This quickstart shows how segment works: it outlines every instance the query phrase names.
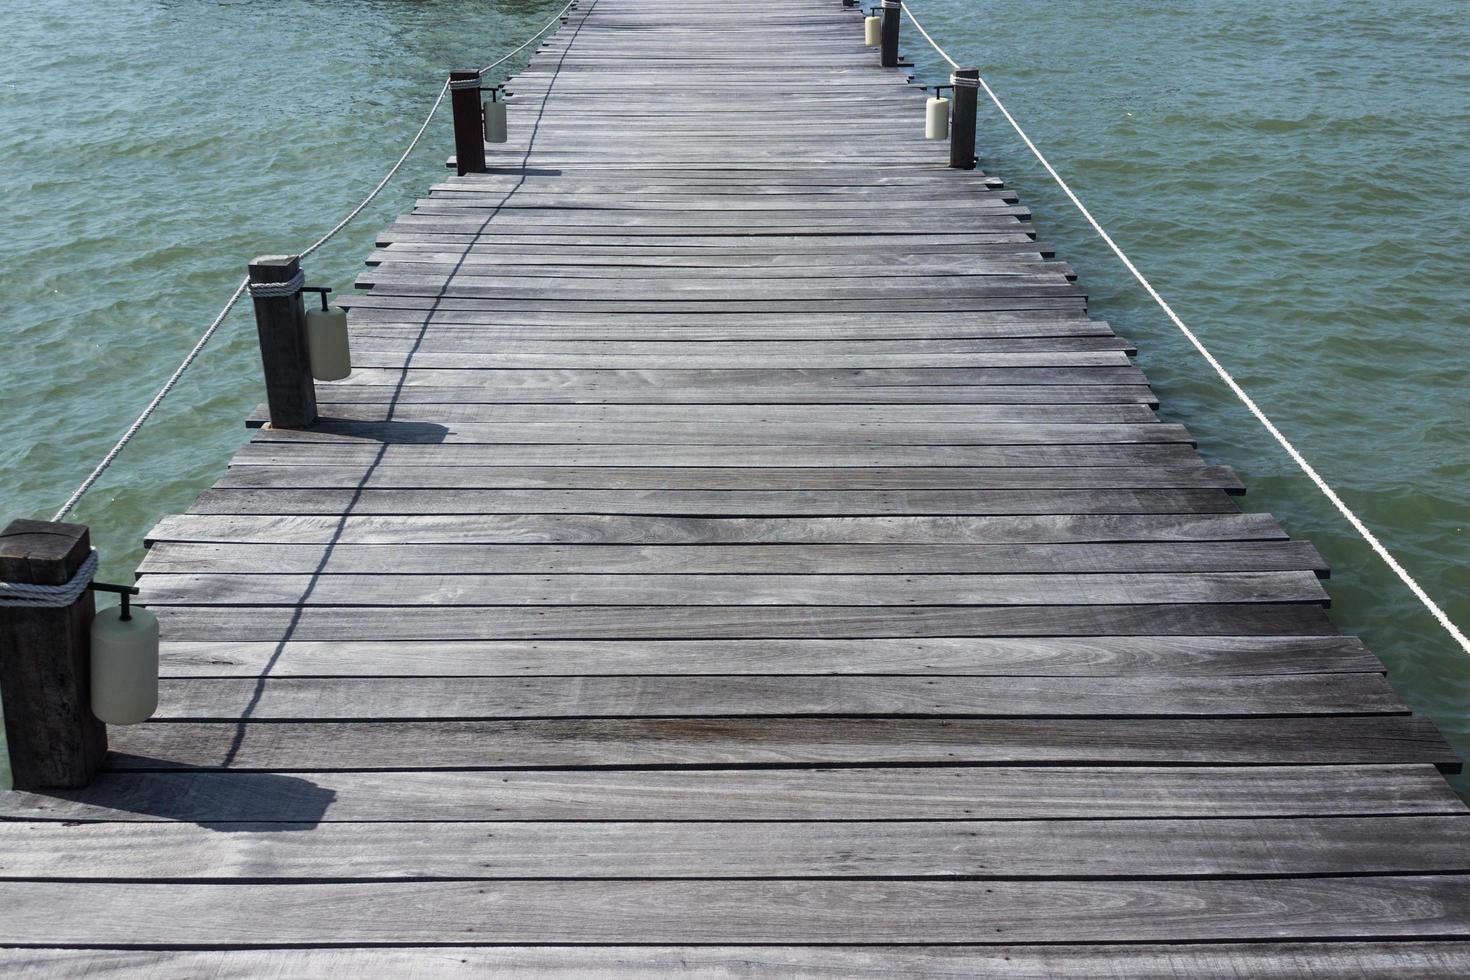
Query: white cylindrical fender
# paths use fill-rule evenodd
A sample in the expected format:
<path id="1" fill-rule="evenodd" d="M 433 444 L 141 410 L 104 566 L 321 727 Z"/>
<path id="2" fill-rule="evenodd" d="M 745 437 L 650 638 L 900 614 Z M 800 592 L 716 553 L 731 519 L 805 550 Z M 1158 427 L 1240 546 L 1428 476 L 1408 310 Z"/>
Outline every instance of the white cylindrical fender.
<path id="1" fill-rule="evenodd" d="M 484 118 L 484 135 L 487 143 L 507 143 L 507 122 L 506 103 L 498 101 L 492 101 L 484 104 L 483 108 Z"/>
<path id="2" fill-rule="evenodd" d="M 91 627 L 91 709 L 97 718 L 107 724 L 126 725 L 140 723 L 153 715 L 158 704 L 159 630 L 156 617 L 147 610 L 132 605 L 129 620 L 122 620 L 120 607 L 104 609 L 96 614 Z"/>
<path id="3" fill-rule="evenodd" d="M 306 312 L 306 329 L 310 368 L 314 379 L 322 381 L 337 381 L 348 377 L 352 370 L 346 312 L 336 306 L 326 310 L 310 309 Z"/>
<path id="4" fill-rule="evenodd" d="M 865 37 L 865 44 L 868 46 L 879 46 L 881 42 L 881 18 L 876 16 L 867 16 L 864 21 Z"/>
<path id="5" fill-rule="evenodd" d="M 927 100 L 926 113 L 925 135 L 928 140 L 941 140 L 949 137 L 949 115 L 950 99 L 941 97 L 932 97 Z"/>

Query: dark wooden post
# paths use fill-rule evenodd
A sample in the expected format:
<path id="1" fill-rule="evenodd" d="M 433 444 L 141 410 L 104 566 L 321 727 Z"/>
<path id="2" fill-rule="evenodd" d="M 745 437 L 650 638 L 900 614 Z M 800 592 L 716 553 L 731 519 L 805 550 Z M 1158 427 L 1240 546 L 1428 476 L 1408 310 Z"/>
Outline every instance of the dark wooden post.
<path id="1" fill-rule="evenodd" d="M 880 64 L 884 67 L 897 67 L 899 59 L 898 49 L 900 28 L 901 8 L 900 0 L 883 0 L 881 11 L 880 36 Z"/>
<path id="2" fill-rule="evenodd" d="M 304 306 L 299 286 L 288 295 L 252 295 L 260 345 L 271 425 L 278 428 L 305 428 L 317 419 L 315 384 L 310 370 Z M 288 284 L 297 280 L 300 269 L 299 256 L 258 256 L 248 265 L 251 285 Z"/>
<path id="3" fill-rule="evenodd" d="M 88 784 L 107 752 L 106 728 L 91 712 L 90 663 L 90 627 L 95 614 L 94 596 L 89 590 L 67 607 L 31 607 L 0 605 L 0 691 L 14 787 L 18 789 L 75 788 Z M 76 573 L 90 554 L 89 529 L 84 525 L 16 519 L 0 533 L 0 581 L 45 585 L 65 585 Z"/>
<path id="4" fill-rule="evenodd" d="M 976 169 L 976 137 L 979 72 L 977 68 L 957 68 L 951 73 L 954 82 L 950 146 L 950 167 L 965 170 Z"/>
<path id="5" fill-rule="evenodd" d="M 459 175 L 486 172 L 486 167 L 480 73 L 475 70 L 455 70 L 450 73 L 451 100 L 455 139 L 457 171 Z"/>

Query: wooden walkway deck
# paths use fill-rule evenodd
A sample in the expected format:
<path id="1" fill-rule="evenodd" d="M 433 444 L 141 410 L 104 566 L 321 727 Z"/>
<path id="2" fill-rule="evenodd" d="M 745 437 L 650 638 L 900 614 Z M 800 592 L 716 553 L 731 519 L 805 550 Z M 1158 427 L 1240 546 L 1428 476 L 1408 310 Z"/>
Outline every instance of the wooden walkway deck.
<path id="1" fill-rule="evenodd" d="M 491 970 L 583 975 L 1448 977 L 1470 975 L 1470 814 L 1439 774 L 1459 765 L 1435 730 L 1394 696 L 1378 660 L 1326 618 L 1322 558 L 1266 515 L 1240 512 L 1236 476 L 1201 460 L 1182 427 L 1156 420 L 1148 382 L 998 180 L 946 169 L 945 146 L 921 139 L 923 94 L 862 45 L 860 15 L 832 0 L 587 0 L 510 86 L 512 144 L 491 148 L 494 173 L 445 179 L 386 231 L 352 303 L 356 374 L 322 390 L 322 420 L 308 432 L 261 429 L 189 512 L 160 522 L 139 584 L 166 631 L 163 700 L 156 722 L 114 731 L 109 771 L 87 792 L 6 795 L 0 813 L 0 969 L 8 976 L 480 976 Z"/>

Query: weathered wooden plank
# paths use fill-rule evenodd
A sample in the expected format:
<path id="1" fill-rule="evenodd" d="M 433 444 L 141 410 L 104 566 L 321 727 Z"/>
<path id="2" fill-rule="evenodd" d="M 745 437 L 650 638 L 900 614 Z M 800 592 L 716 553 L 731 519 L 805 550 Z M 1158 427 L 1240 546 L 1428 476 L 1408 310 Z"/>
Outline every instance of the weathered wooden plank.
<path id="1" fill-rule="evenodd" d="M 651 606 L 692 607 L 761 606 L 784 607 L 853 605 L 871 608 L 925 606 L 1076 606 L 1134 604 L 1295 603 L 1326 604 L 1327 596 L 1313 572 L 1204 572 L 1153 574 L 1112 574 L 972 575 L 821 574 L 775 575 L 748 573 L 694 574 L 416 574 L 196 574 L 150 573 L 139 582 L 150 606 L 174 605 L 392 607 L 512 606 L 516 607 Z"/>
<path id="2" fill-rule="evenodd" d="M 1322 573 L 1326 564 L 1307 542 L 1272 542 L 1136 543 L 1004 546 L 988 545 L 705 545 L 688 546 L 588 545 L 406 545 L 393 550 L 394 575 L 519 574 L 849 574 L 879 572 L 890 575 L 1159 573 L 1291 570 Z M 321 575 L 381 573 L 384 555 L 381 549 L 360 545 L 272 545 L 161 542 L 151 548 L 140 571 L 150 575 L 180 573 L 317 574 Z"/>
<path id="3" fill-rule="evenodd" d="M 1145 980 L 1232 980 L 1247 976 L 1263 980 L 1298 980 L 1303 977 L 1371 977 L 1386 980 L 1458 980 L 1470 972 L 1470 942 L 1403 941 L 1082 946 L 718 946 L 404 947 L 220 950 L 78 950 L 18 948 L 0 950 L 0 967 L 17 980 L 38 980 L 59 975 L 95 977 L 206 976 L 219 980 L 253 980 L 261 976 L 302 977 L 367 976 L 377 972 L 413 980 L 469 980 L 490 975 L 534 974 L 537 978 L 598 978 L 602 980 L 639 980 L 651 976 L 693 972 L 702 977 L 728 978 L 767 975 L 803 980 L 830 980 L 834 977 L 885 979 L 899 976 L 935 980 L 969 977 L 985 980 L 1085 980 L 1110 974 Z"/>
<path id="4" fill-rule="evenodd" d="M 1413 715 L 1345 716 L 1341 717 L 1136 719 L 988 719 L 758 718 L 435 721 L 376 722 L 152 723 L 129 727 L 114 736 L 114 751 L 107 764 L 114 772 L 188 768 L 231 768 L 252 770 L 409 769 L 768 765 L 1070 764 L 1075 765 L 1297 765 L 1434 763 L 1447 772 L 1458 770 L 1459 761 L 1431 723 Z"/>
<path id="5" fill-rule="evenodd" d="M 774 363 L 780 354 L 789 353 L 792 359 L 820 363 L 823 358 L 873 356 L 873 361 L 858 366 L 877 367 L 881 358 L 891 363 L 901 355 L 917 360 L 912 343 L 888 338 L 820 341 L 680 339 L 677 328 L 670 326 L 668 336 L 658 340 L 636 335 L 621 339 L 616 329 L 608 329 L 603 336 L 531 341 L 499 338 L 500 328 L 458 324 L 396 324 L 389 321 L 369 321 L 353 331 L 353 343 L 363 355 L 363 367 L 379 356 L 402 355 L 410 352 L 435 355 L 492 349 L 526 358 L 541 351 L 561 357 L 620 355 L 632 362 L 632 355 L 641 355 L 646 363 L 664 353 L 679 357 L 716 356 L 727 359 L 747 358 L 739 367 L 755 362 Z M 933 339 L 934 351 L 948 363 L 967 363 L 958 356 L 1055 353 L 1059 361 L 1077 353 L 1116 352 L 1132 355 L 1137 351 L 1132 341 L 1114 336 L 1082 335 L 1078 336 L 947 338 Z M 699 349 L 714 344 L 716 349 Z"/>
<path id="6" fill-rule="evenodd" d="M 1235 513 L 1238 505 L 1222 490 L 1097 490 L 861 491 L 751 491 L 569 490 L 369 489 L 329 491 L 317 488 L 216 490 L 202 492 L 188 511 L 193 514 L 461 514 L 532 513 L 661 514 L 699 516 L 980 515 L 1063 514 Z M 420 479 L 443 478 L 442 470 L 417 471 Z"/>
<path id="7" fill-rule="evenodd" d="M 231 460 L 232 465 L 303 465 L 371 463 L 389 465 L 570 466 L 714 466 L 743 464 L 753 468 L 859 466 L 1070 466 L 1145 465 L 1151 463 L 1180 466 L 1201 462 L 1189 444 L 1101 444 L 995 446 L 904 445 L 720 446 L 645 444 L 483 444 L 344 441 L 314 443 L 308 454 L 294 444 L 258 438 L 243 446 Z M 403 423 L 404 433 L 425 423 Z"/>
<path id="8" fill-rule="evenodd" d="M 691 544 L 902 544 L 906 545 L 1005 544 L 1283 540 L 1288 537 L 1272 517 L 1259 514 L 1188 515 L 1172 514 L 1122 515 L 925 516 L 701 518 L 618 515 L 461 515 L 343 516 L 335 519 L 321 516 L 193 515 L 167 516 L 147 534 L 147 542 L 169 541 L 322 544 Z"/>
<path id="9" fill-rule="evenodd" d="M 201 640 L 358 639 L 469 640 L 486 639 L 671 639 L 920 637 L 943 636 L 1120 636 L 1180 633 L 1206 636 L 1331 635 L 1336 632 L 1319 603 L 1190 605 L 982 606 L 442 606 L 158 606 L 157 615 L 166 630 Z"/>
<path id="10" fill-rule="evenodd" d="M 546 195 L 539 199 L 532 195 L 484 193 L 464 190 L 415 199 L 413 213 L 445 215 L 472 220 L 483 218 L 483 211 L 494 211 L 501 215 L 530 218 L 545 224 L 597 224 L 603 219 L 661 221 L 689 228 L 711 219 L 717 224 L 729 223 L 731 214 L 754 219 L 751 225 L 759 227 L 763 221 L 798 219 L 820 222 L 829 219 L 850 218 L 872 222 L 890 212 L 932 204 L 934 199 L 894 194 L 892 200 L 857 202 L 831 197 L 813 203 L 799 199 L 776 202 L 757 196 L 746 200 L 692 196 L 666 201 L 655 198 L 633 198 L 620 194 L 597 194 L 585 191 L 572 203 L 557 195 Z M 953 216 L 961 222 L 971 216 L 1030 214 L 1029 210 L 997 193 L 982 193 L 953 202 Z"/>
<path id="11" fill-rule="evenodd" d="M 599 508 L 633 500 L 641 490 L 650 492 L 647 504 L 678 492 L 743 491 L 746 495 L 845 491 L 855 494 L 891 491 L 1147 490 L 1181 503 L 1210 496 L 1166 495 L 1162 491 L 1222 490 L 1232 494 L 1245 488 L 1230 468 L 1206 466 L 1072 467 L 926 467 L 770 468 L 761 470 L 733 467 L 500 467 L 438 466 L 429 469 L 397 466 L 245 466 L 228 469 L 212 490 L 200 496 L 201 503 L 222 495 L 222 490 L 347 488 L 365 491 L 354 506 L 354 512 L 375 496 L 367 491 L 399 489 L 536 490 L 540 501 L 555 501 L 558 491 L 615 490 Z M 1096 500 L 1126 499 L 1128 494 L 1092 494 Z M 332 494 L 321 493 L 314 499 L 333 500 Z"/>
<path id="12" fill-rule="evenodd" d="M 797 215 L 804 217 L 842 214 L 878 220 L 889 211 L 929 206 L 942 199 L 938 193 L 928 195 L 910 191 L 890 192 L 884 195 L 823 193 L 777 195 L 698 192 L 687 188 L 679 195 L 656 192 L 634 195 L 623 189 L 614 191 L 580 188 L 574 196 L 556 192 L 488 191 L 455 185 L 438 185 L 443 188 L 413 202 L 416 209 L 460 210 L 464 211 L 499 210 L 565 211 L 584 218 L 601 211 L 670 213 L 703 212 Z M 1009 212 L 1018 200 L 1015 192 L 977 191 L 962 198 L 950 198 L 955 214 Z M 1030 272 L 1052 271 L 1034 267 Z"/>
<path id="13" fill-rule="evenodd" d="M 791 386 L 808 387 L 823 385 L 845 390 L 852 402 L 865 403 L 868 388 L 902 386 L 1132 386 L 1146 384 L 1143 374 L 1135 367 L 1116 365 L 992 368 L 977 367 L 841 368 L 742 369 L 734 367 L 700 369 L 620 368 L 543 368 L 495 369 L 421 368 L 415 365 L 407 369 L 359 368 L 352 377 L 355 385 L 518 388 L 574 388 L 592 385 L 602 388 L 628 388 L 646 392 L 650 388 L 695 388 L 705 390 L 704 402 L 719 402 L 725 399 L 710 396 L 719 390 L 758 391 L 771 395 Z"/>
<path id="14" fill-rule="evenodd" d="M 639 336 L 636 327 L 626 331 L 634 336 L 618 338 L 616 328 L 607 330 L 603 336 L 532 339 L 495 336 L 505 332 L 493 326 L 431 323 L 400 323 L 369 320 L 353 331 L 355 348 L 367 358 L 385 354 L 400 355 L 410 351 L 427 355 L 487 351 L 524 357 L 533 354 L 619 356 L 670 355 L 669 366 L 678 366 L 674 358 L 697 357 L 734 359 L 746 358 L 748 363 L 774 363 L 782 354 L 791 356 L 778 364 L 785 368 L 801 360 L 817 362 L 824 358 L 872 356 L 874 361 L 858 366 L 877 367 L 883 359 L 920 357 L 912 341 L 885 337 L 824 340 L 764 339 L 711 340 L 698 338 L 682 339 L 677 327 L 669 326 L 667 335 L 657 338 Z M 984 337 L 933 338 L 925 347 L 948 362 L 968 363 L 983 358 L 1006 356 L 1050 357 L 1041 363 L 1056 363 L 1089 353 L 1134 353 L 1134 344 L 1117 336 L 1084 334 L 1063 336 Z"/>
<path id="15" fill-rule="evenodd" d="M 688 304 L 734 304 L 739 308 L 783 307 L 795 303 L 798 310 L 813 302 L 831 302 L 836 309 L 863 309 L 872 304 L 901 309 L 967 309 L 969 303 L 1018 302 L 1020 310 L 1038 299 L 1051 299 L 1050 306 L 1080 306 L 1086 293 L 1059 273 L 1001 277 L 955 277 L 939 280 L 921 277 L 903 277 L 892 281 L 876 280 L 746 279 L 733 291 L 726 282 L 698 280 L 696 286 L 683 279 L 620 277 L 600 279 L 549 279 L 532 276 L 491 277 L 467 274 L 441 275 L 386 271 L 376 274 L 371 295 L 404 298 L 420 296 L 508 301 L 529 299 L 552 307 L 564 303 L 652 303 L 657 309 L 679 309 Z"/>
<path id="16" fill-rule="evenodd" d="M 594 345 L 681 344 L 697 354 L 696 345 L 722 345 L 732 354 L 745 345 L 795 346 L 808 352 L 861 353 L 868 349 L 913 347 L 916 340 L 932 341 L 938 349 L 997 353 L 1058 350 L 1133 350 L 1132 343 L 1111 333 L 1103 322 L 1074 319 L 1025 323 L 993 315 L 976 315 L 959 324 L 925 318 L 920 324 L 885 318 L 869 321 L 853 318 L 841 323 L 822 322 L 793 324 L 779 321 L 762 323 L 760 317 L 648 315 L 567 318 L 551 324 L 514 322 L 531 316 L 523 313 L 491 314 L 464 312 L 358 310 L 352 315 L 353 335 L 363 346 L 389 350 L 388 340 L 423 343 L 430 350 L 440 344 L 475 342 L 483 348 L 578 350 Z M 529 339 L 528 326 L 539 327 Z"/>
<path id="17" fill-rule="evenodd" d="M 1010 279 L 1042 275 L 1069 278 L 1074 274 L 1067 264 L 1041 258 L 1032 252 L 1029 259 L 984 262 L 947 260 L 924 266 L 902 266 L 892 269 L 879 265 L 864 264 L 783 266 L 749 264 L 724 267 L 679 264 L 677 259 L 664 259 L 662 263 L 641 264 L 634 258 L 623 264 L 553 263 L 552 257 L 524 258 L 512 263 L 493 256 L 456 255 L 441 252 L 399 253 L 385 249 L 377 253 L 377 264 L 357 276 L 356 286 L 367 289 L 383 286 L 404 275 L 470 276 L 503 285 L 524 277 L 547 287 L 571 281 L 586 285 L 612 279 L 626 282 L 631 275 L 646 282 L 670 282 L 689 278 L 693 269 L 701 280 L 710 283 L 735 281 L 739 286 L 755 281 L 796 279 L 805 282 L 823 282 L 838 289 L 857 280 L 879 276 L 907 281 L 947 280 L 951 278 Z"/>
<path id="18" fill-rule="evenodd" d="M 404 228 L 381 232 L 375 241 L 379 247 L 426 246 L 434 250 L 492 242 L 502 247 L 520 247 L 577 249 L 602 248 L 615 255 L 645 248 L 661 250 L 680 247 L 707 249 L 744 249 L 751 253 L 778 254 L 806 249 L 835 254 L 867 254 L 884 249 L 962 251 L 1006 244 L 1044 255 L 1034 235 L 1018 221 L 1011 225 L 989 229 L 967 229 L 961 232 L 934 234 L 898 232 L 869 237 L 850 234 L 801 235 L 777 232 L 760 235 L 717 235 L 683 236 L 672 234 L 621 234 L 616 228 L 603 233 L 547 235 L 528 228 L 486 238 L 467 232 L 436 232 L 419 228 Z M 350 298 L 352 307 L 380 305 L 369 294 Z M 1077 314 L 1077 303 L 1070 301 L 1054 307 Z M 999 304 L 996 309 L 1016 309 Z M 820 311 L 824 316 L 833 310 Z"/>
<path id="19" fill-rule="evenodd" d="M 981 405 L 912 404 L 888 405 L 655 405 L 497 405 L 467 404 L 431 406 L 321 402 L 322 418 L 330 421 L 459 423 L 470 422 L 583 424 L 588 423 L 637 424 L 658 422 L 707 423 L 863 424 L 868 423 L 945 425 L 949 423 L 979 424 L 990 423 L 1155 423 L 1158 415 L 1148 406 L 1139 404 L 1090 405 L 1046 404 Z M 261 406 L 249 417 L 247 424 L 265 424 Z"/>
<path id="20" fill-rule="evenodd" d="M 741 388 L 649 387 L 605 388 L 590 382 L 547 388 L 483 385 L 398 384 L 399 378 L 386 376 L 354 379 L 354 384 L 321 385 L 335 403 L 414 405 L 418 404 L 632 404 L 823 405 L 962 404 L 966 405 L 1073 404 L 1124 404 L 1157 405 L 1157 398 L 1145 384 L 1024 385 L 876 385 L 857 388 L 796 386 Z"/>
<path id="21" fill-rule="evenodd" d="M 422 205 L 398 217 L 387 233 L 423 230 L 440 234 L 468 233 L 480 236 L 531 231 L 543 235 L 555 235 L 567 230 L 582 235 L 600 232 L 628 235 L 652 234 L 715 235 L 820 235 L 870 231 L 875 220 L 871 212 L 858 210 L 724 211 L 692 210 L 671 211 L 592 208 L 538 208 L 476 207 L 449 202 Z M 1021 226 L 1031 218 L 1029 208 L 1001 204 L 993 207 L 960 207 L 956 217 L 965 229 L 1010 230 Z M 476 288 L 456 277 L 446 285 L 441 276 L 406 274 L 393 280 L 398 290 L 410 293 L 421 288 Z M 924 215 L 910 216 L 893 211 L 884 219 L 896 232 L 932 230 Z M 1054 284 L 1062 295 L 1080 295 L 1080 289 Z"/>
<path id="22" fill-rule="evenodd" d="M 1389 937 L 1470 937 L 1470 875 L 1309 879 L 1110 881 L 762 881 L 758 882 L 614 881 L 423 882 L 242 885 L 0 882 L 0 900 L 10 912 L 0 924 L 0 943 L 271 946 L 317 942 L 328 934 L 339 944 L 497 943 L 840 942 L 859 935 L 878 943 L 1057 942 Z"/>
<path id="23" fill-rule="evenodd" d="M 163 676 L 323 676 L 564 676 L 572 665 L 589 675 L 824 674 L 1084 676 L 1211 676 L 1383 672 L 1386 668 L 1353 636 L 1182 637 L 1139 636 L 1074 638 L 959 638 L 831 640 L 484 641 L 217 641 L 163 640 Z"/>
<path id="24" fill-rule="evenodd" d="M 415 371 L 442 369 L 461 371 L 547 370 L 606 371 L 622 370 L 691 371 L 830 370 L 839 369 L 888 370 L 923 370 L 953 368 L 999 371 L 1007 368 L 1045 370 L 1068 368 L 1110 368 L 1127 370 L 1129 362 L 1122 350 L 1045 351 L 1037 352 L 836 353 L 785 354 L 779 352 L 680 353 L 651 351 L 610 353 L 473 351 L 469 350 L 393 352 L 360 349 L 354 361 L 359 370 L 398 370 L 410 363 Z"/>
<path id="25" fill-rule="evenodd" d="M 295 773 L 189 770 L 105 772 L 88 788 L 60 792 L 0 794 L 0 819 L 218 823 L 226 821 L 304 823 L 375 821 L 669 820 L 794 820 L 1207 818 L 1465 814 L 1469 811 L 1432 765 L 1418 765 L 1114 767 L 1104 766 L 960 766 L 768 769 L 391 771 L 307 771 Z"/>
<path id="26" fill-rule="evenodd" d="M 0 823 L 0 879 L 146 880 L 166 867 L 169 880 L 231 882 L 428 879 L 708 879 L 897 877 L 912 878 L 1155 878 L 1470 872 L 1470 813 L 1456 816 L 1341 817 L 1288 819 L 788 822 L 775 827 L 753 822 L 671 822 L 323 823 L 308 827 L 262 823 L 232 823 L 224 825 L 60 822 Z"/>
<path id="27" fill-rule="evenodd" d="M 375 307 L 381 309 L 447 309 L 505 311 L 554 305 L 572 311 L 620 313 L 781 312 L 820 314 L 831 312 L 882 312 L 980 311 L 1067 310 L 1084 313 L 1085 297 L 1067 286 L 1016 294 L 965 296 L 948 295 L 905 297 L 726 299 L 683 297 L 666 299 L 577 297 L 571 296 L 552 302 L 552 296 L 524 296 L 509 290 L 504 294 L 468 287 L 440 296 L 441 290 L 429 285 L 413 289 L 404 286 L 390 292 L 371 291 L 355 297 L 351 307 Z M 435 241 L 463 237 L 445 234 L 433 236 Z"/>
<path id="28" fill-rule="evenodd" d="M 510 243 L 503 239 L 473 239 L 459 243 L 399 241 L 380 246 L 368 259 L 368 264 L 388 258 L 411 260 L 419 256 L 443 256 L 452 261 L 485 261 L 499 264 L 616 265 L 632 263 L 637 267 L 656 267 L 669 264 L 718 269 L 830 267 L 851 262 L 881 263 L 885 256 L 893 259 L 885 268 L 921 268 L 928 262 L 980 263 L 1001 262 L 1042 262 L 1053 258 L 1053 246 L 1024 234 L 1008 233 L 977 241 L 957 242 L 950 237 L 920 243 L 906 237 L 902 251 L 884 250 L 888 236 L 850 236 L 837 248 L 842 258 L 835 258 L 826 250 L 813 250 L 797 239 L 714 242 L 684 239 L 660 245 L 643 241 L 623 246 L 595 243 L 568 248 L 553 241 Z M 1054 311 L 1018 316 L 997 312 L 979 319 L 981 323 L 1012 321 L 1024 323 L 1051 321 L 1081 324 L 1097 321 L 1070 311 Z M 818 328 L 837 322 L 867 318 L 824 314 L 812 319 Z M 938 323 L 955 327 L 966 318 L 961 315 L 936 313 L 931 316 Z M 772 321 L 793 321 L 794 315 L 764 314 L 751 317 L 757 325 Z M 909 314 L 898 321 L 916 328 L 925 317 Z M 552 319 L 548 311 L 527 311 L 524 316 Z"/>
<path id="29" fill-rule="evenodd" d="M 1407 713 L 1380 673 L 1344 673 L 1221 677 L 920 677 L 828 676 L 526 677 L 248 678 L 169 679 L 162 682 L 156 719 L 164 721 L 226 721 L 243 716 L 255 721 L 383 720 L 791 716 L 1020 717 L 1221 717 Z"/>
<path id="30" fill-rule="evenodd" d="M 1140 424 L 983 422 L 936 425 L 858 421 L 846 423 L 707 422 L 687 423 L 665 422 L 623 423 L 577 422 L 459 422 L 447 425 L 427 422 L 338 420 L 320 419 L 308 429 L 259 428 L 253 438 L 258 443 L 319 443 L 368 442 L 377 444 L 482 445 L 635 445 L 748 447 L 753 446 L 932 446 L 1083 445 L 1087 446 L 1165 444 L 1193 445 L 1193 439 L 1182 425 L 1154 422 Z"/>

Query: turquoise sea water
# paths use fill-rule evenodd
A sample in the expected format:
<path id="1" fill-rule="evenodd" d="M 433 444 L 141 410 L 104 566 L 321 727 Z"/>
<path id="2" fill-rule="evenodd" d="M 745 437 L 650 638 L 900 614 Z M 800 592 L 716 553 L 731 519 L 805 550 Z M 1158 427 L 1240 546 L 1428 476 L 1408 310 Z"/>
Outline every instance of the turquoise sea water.
<path id="1" fill-rule="evenodd" d="M 1470 327 L 1470 196 L 1470 28 L 1454 2 L 1299 0 L 1274 4 L 914 0 L 914 9 L 961 63 L 976 64 L 1102 222 L 1268 412 L 1460 623 L 1470 625 L 1470 381 L 1463 338 Z M 283 0 L 279 3 L 10 0 L 0 50 L 0 362 L 0 482 L 10 516 L 50 517 L 186 352 L 256 254 L 300 250 L 365 194 L 407 141 L 450 67 L 479 67 L 513 47 L 560 8 L 557 2 Z M 1093 312 L 1136 341 L 1169 418 L 1188 423 L 1209 459 L 1235 466 L 1251 486 L 1245 507 L 1275 512 L 1294 535 L 1311 538 L 1333 564 L 1334 618 L 1386 660 L 1397 689 L 1470 756 L 1470 658 L 1465 658 L 1245 412 L 1098 240 L 998 116 L 981 105 L 981 166 L 1005 179 L 1037 213 L 1040 230 L 1090 287 Z M 234 316 L 175 393 L 74 515 L 92 526 L 108 580 L 129 581 L 147 528 L 212 482 L 246 434 L 240 419 L 262 398 L 252 324 L 247 312 Z M 309 265 L 310 280 L 348 289 L 377 232 L 439 175 L 452 143 L 446 112 L 391 189 Z M 940 63 L 906 23 L 904 48 L 924 81 L 941 81 Z"/>

